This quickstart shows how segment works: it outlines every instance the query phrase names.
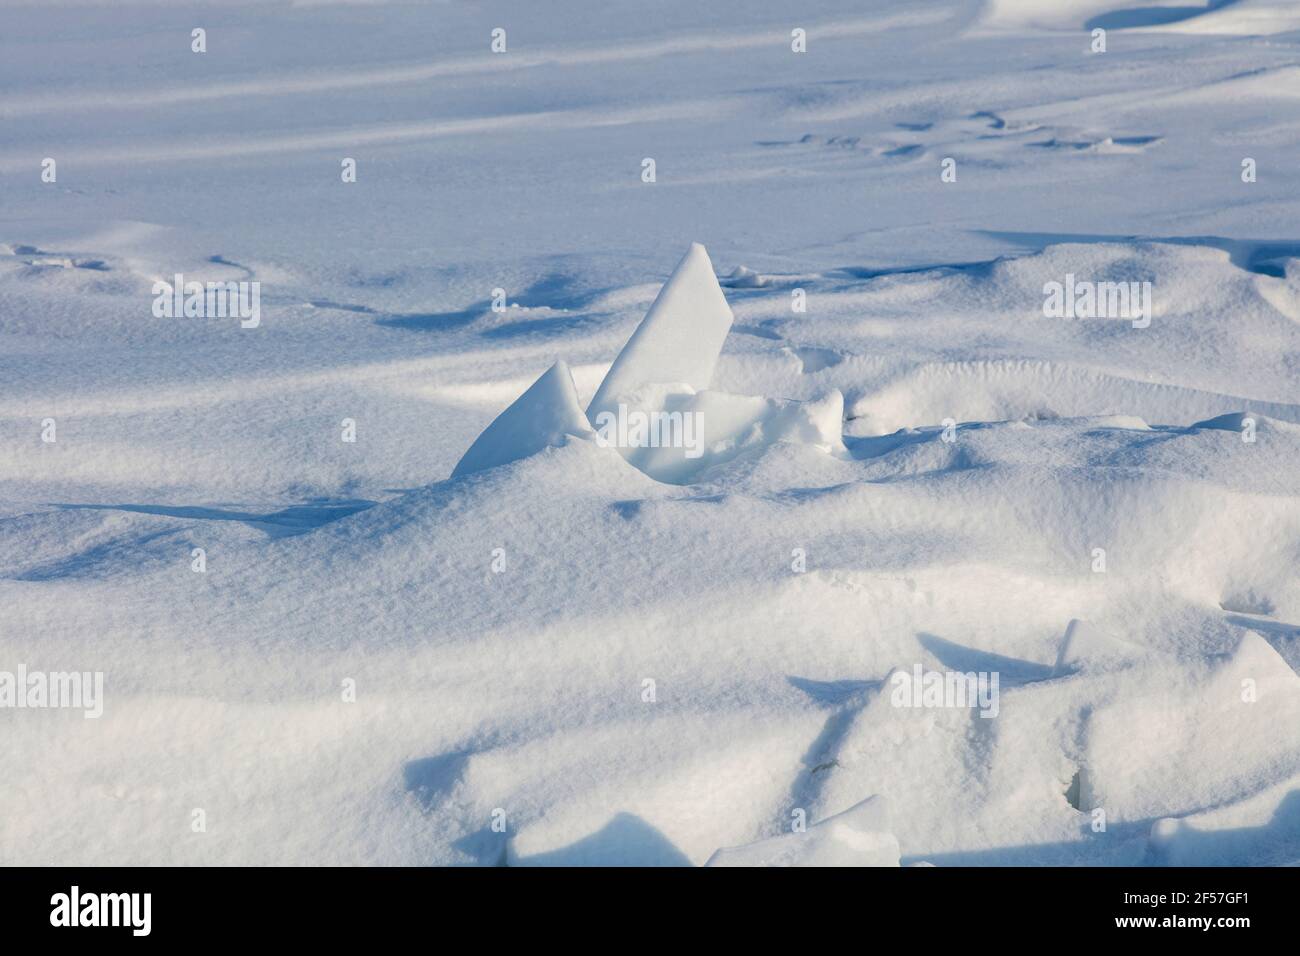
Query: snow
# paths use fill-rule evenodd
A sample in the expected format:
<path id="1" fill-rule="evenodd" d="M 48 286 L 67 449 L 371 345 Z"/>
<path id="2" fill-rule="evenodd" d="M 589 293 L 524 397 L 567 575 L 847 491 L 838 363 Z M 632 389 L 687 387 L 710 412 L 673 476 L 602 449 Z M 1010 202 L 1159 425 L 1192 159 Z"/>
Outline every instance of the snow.
<path id="1" fill-rule="evenodd" d="M 1296 795 L 1300 778 L 1292 778 L 1264 790 L 1249 799 L 1179 818 L 1162 818 L 1152 825 L 1150 840 L 1153 862 L 1168 866 L 1207 865 L 1295 865 L 1299 860 L 1296 834 L 1300 826 L 1300 802 Z"/>
<path id="2" fill-rule="evenodd" d="M 739 847 L 721 849 L 710 858 L 705 866 L 899 866 L 898 842 L 888 830 L 888 812 L 885 800 L 873 795 L 857 805 L 815 824 L 802 833 L 798 831 Z"/>
<path id="3" fill-rule="evenodd" d="M 1073 619 L 1069 623 L 1062 641 L 1053 670 L 1053 676 L 1064 676 L 1079 670 L 1112 668 L 1127 666 L 1142 656 L 1142 648 L 1107 633 L 1084 621 Z"/>
<path id="4" fill-rule="evenodd" d="M 1300 727 L 1300 678 L 1259 634 L 1248 633 L 1228 659 L 1193 670 L 1188 676 L 1130 692 L 1092 714 L 1087 726 L 1085 761 L 1094 792 L 1113 818 L 1145 820 L 1174 814 L 1188 803 L 1205 808 L 1225 805 L 1277 781 L 1279 769 L 1300 767 L 1300 747 L 1276 748 L 1272 727 Z"/>
<path id="5" fill-rule="evenodd" d="M 706 391 L 674 403 L 671 407 L 696 416 L 700 424 L 703 448 L 698 458 L 692 459 L 685 452 L 674 449 L 656 449 L 636 458 L 639 467 L 658 480 L 682 483 L 696 479 L 706 470 L 743 454 L 755 454 L 768 445 L 779 443 L 807 444 L 829 453 L 846 454 L 841 435 L 843 396 L 833 389 L 813 401 L 797 401 L 736 395 L 715 391 Z"/>
<path id="6" fill-rule="evenodd" d="M 23 770 L 0 789 L 0 860 L 32 864 L 702 865 L 708 862 L 1092 865 L 1279 864 L 1300 861 L 1300 468 L 1300 200 L 1294 186 L 1297 15 L 1292 4 L 830 0 L 807 12 L 764 0 L 736 9 L 665 0 L 649 18 L 594 4 L 0 3 L 0 671 L 103 671 L 104 711 L 0 707 L 0 763 Z M 152 287 L 179 273 L 196 282 L 260 282 L 261 320 L 154 316 Z M 1070 282 L 1151 284 L 1150 316 L 1049 317 L 1044 287 Z M 953 701 L 905 705 L 892 682 L 914 672 L 999 677 L 995 716 Z M 677 444 L 602 444 L 595 417 L 623 411 L 684 415 Z M 190 52 L 194 26 L 208 29 L 208 54 Z M 1107 52 L 1090 52 L 1092 23 L 1107 30 Z M 496 26 L 509 30 L 507 54 L 488 48 Z M 807 29 L 807 53 L 790 51 L 793 28 Z"/>
<path id="7" fill-rule="evenodd" d="M 985 22 L 992 27 L 1007 29 L 1040 28 L 1061 30 L 1094 28 L 1235 35 L 1268 35 L 1300 29 L 1300 16 L 1292 4 L 1275 0 L 1205 0 L 1196 4 L 1181 0 L 1155 0 L 1137 6 L 1106 0 L 1054 0 L 1049 5 L 1033 0 L 991 0 Z"/>

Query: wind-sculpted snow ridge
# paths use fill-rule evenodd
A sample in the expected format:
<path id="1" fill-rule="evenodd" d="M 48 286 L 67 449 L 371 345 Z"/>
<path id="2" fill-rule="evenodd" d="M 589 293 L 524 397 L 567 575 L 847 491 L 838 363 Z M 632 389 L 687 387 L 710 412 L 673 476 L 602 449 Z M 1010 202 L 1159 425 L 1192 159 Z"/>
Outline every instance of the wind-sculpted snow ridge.
<path id="1" fill-rule="evenodd" d="M 874 796 L 807 829 L 802 823 L 791 833 L 744 846 L 721 849 L 710 858 L 705 866 L 899 866 L 899 844 L 888 829 L 888 811 L 884 800 Z"/>
<path id="2" fill-rule="evenodd" d="M 1197 2 L 1159 4 L 1137 0 L 1054 0 L 1049 5 L 1033 0 L 991 0 L 982 20 L 990 26 L 1007 29 L 1110 29 L 1240 35 L 1269 35 L 1300 29 L 1300 13 L 1287 0 L 1201 0 Z"/>
<path id="3" fill-rule="evenodd" d="M 877 793 L 896 807 L 889 826 L 903 863 L 1152 863 L 1207 847 L 1240 863 L 1257 847 L 1300 855 L 1288 811 L 1242 810 L 1258 832 L 1236 842 L 1165 838 L 1154 823 L 1256 799 L 1300 775 L 1300 693 L 1294 673 L 1300 586 L 1279 556 L 1300 545 L 1300 477 L 1290 474 L 1268 489 L 1231 488 L 1206 465 L 1241 446 L 1240 434 L 1213 427 L 1164 431 L 1110 419 L 1058 419 L 963 428 L 951 445 L 936 431 L 867 458 L 839 459 L 809 445 L 770 444 L 686 489 L 657 485 L 593 442 L 575 442 L 429 493 L 322 529 L 330 562 L 362 560 L 419 604 L 438 595 L 446 651 L 418 655 L 441 669 L 439 713 L 455 714 L 406 766 L 431 820 L 452 828 L 435 860 L 542 865 L 591 863 L 702 864 L 719 849 L 770 841 L 717 862 L 847 861 L 855 844 L 818 825 Z M 998 674 L 991 714 L 901 690 L 917 666 L 925 673 Z M 477 549 L 512 540 L 500 597 L 482 596 L 482 573 L 465 569 Z M 1300 455 L 1298 430 L 1261 419 L 1255 439 L 1267 461 Z M 345 629 L 355 626 L 347 594 L 333 595 L 330 612 Z M 495 835 L 485 823 L 494 807 L 510 807 L 510 832 Z M 421 554 L 446 555 L 437 580 L 421 582 Z M 1252 591 L 1269 614 L 1224 609 Z M 511 663 L 487 675 L 473 665 L 483 655 Z M 1105 571 L 1097 571 L 1096 543 L 1105 541 Z M 555 530 L 578 527 L 580 541 Z"/>

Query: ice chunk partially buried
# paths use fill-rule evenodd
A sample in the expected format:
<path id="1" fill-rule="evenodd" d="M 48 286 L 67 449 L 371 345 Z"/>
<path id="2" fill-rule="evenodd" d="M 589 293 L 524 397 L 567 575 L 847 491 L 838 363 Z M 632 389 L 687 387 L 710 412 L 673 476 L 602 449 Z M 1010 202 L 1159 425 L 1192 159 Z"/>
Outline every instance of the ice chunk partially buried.
<path id="1" fill-rule="evenodd" d="M 581 409 L 570 370 L 564 361 L 558 361 L 494 420 L 471 445 L 452 472 L 453 478 L 494 467 L 531 456 L 549 446 L 560 444 L 566 435 L 593 439 L 594 433 Z"/>
<path id="2" fill-rule="evenodd" d="M 733 321 L 733 315 L 720 288 L 705 248 L 700 243 L 693 243 L 676 267 L 644 318 L 615 360 L 588 407 L 588 416 L 593 420 L 601 411 L 616 412 L 620 400 L 636 393 L 648 385 L 663 384 L 686 385 L 698 392 L 709 387 L 716 362 Z"/>

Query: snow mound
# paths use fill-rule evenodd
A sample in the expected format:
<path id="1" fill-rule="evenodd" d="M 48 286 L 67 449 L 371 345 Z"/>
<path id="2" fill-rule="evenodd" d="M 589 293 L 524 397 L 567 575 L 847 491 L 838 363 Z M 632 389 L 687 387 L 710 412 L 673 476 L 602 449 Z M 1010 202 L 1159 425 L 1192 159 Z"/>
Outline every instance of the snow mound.
<path id="1" fill-rule="evenodd" d="M 1095 805 L 1104 806 L 1112 819 L 1134 820 L 1181 813 L 1229 802 L 1275 782 L 1279 770 L 1293 775 L 1300 771 L 1300 744 L 1291 733 L 1283 742 L 1277 739 L 1276 728 L 1300 728 L 1300 678 L 1263 638 L 1248 632 L 1234 653 L 1220 663 L 1176 678 L 1172 673 L 1099 709 L 1089 720 L 1086 762 Z"/>
<path id="2" fill-rule="evenodd" d="M 838 867 L 861 866 L 894 867 L 899 866 L 900 854 L 898 841 L 889 830 L 887 801 L 879 796 L 873 796 L 844 811 L 821 821 L 804 832 L 791 833 L 746 845 L 718 850 L 705 865 L 710 867 L 765 866 L 825 866 Z"/>
<path id="3" fill-rule="evenodd" d="M 1182 817 L 1163 817 L 1152 825 L 1149 837 L 1150 862 L 1166 866 L 1213 865 L 1286 865 L 1300 857 L 1300 775 L 1284 781 L 1249 798 L 1224 806 Z"/>
<path id="4" fill-rule="evenodd" d="M 742 265 L 738 265 L 727 278 L 726 285 L 731 288 L 744 289 L 751 289 L 762 288 L 768 284 L 769 278 Z"/>
<path id="5" fill-rule="evenodd" d="M 452 472 L 454 478 L 528 457 L 546 448 L 563 442 L 566 436 L 590 438 L 593 433 L 579 405 L 573 379 L 568 367 L 563 361 L 558 361 L 491 423 L 466 452 Z"/>

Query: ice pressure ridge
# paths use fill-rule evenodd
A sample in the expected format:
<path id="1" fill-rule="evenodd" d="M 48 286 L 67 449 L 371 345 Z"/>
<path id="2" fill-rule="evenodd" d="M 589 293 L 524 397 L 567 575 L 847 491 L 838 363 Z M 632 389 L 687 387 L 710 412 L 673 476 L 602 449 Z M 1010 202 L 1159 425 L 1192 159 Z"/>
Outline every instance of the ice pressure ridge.
<path id="1" fill-rule="evenodd" d="M 843 395 L 835 388 L 812 401 L 740 395 L 711 388 L 715 367 L 734 319 L 704 246 L 693 242 L 603 379 L 586 410 L 582 411 L 573 378 L 564 360 L 555 363 L 480 434 L 453 470 L 452 478 L 513 462 L 572 439 L 592 441 L 621 453 L 628 462 L 657 480 L 676 483 L 689 482 L 710 466 L 778 441 L 813 445 L 831 453 L 842 453 Z"/>

